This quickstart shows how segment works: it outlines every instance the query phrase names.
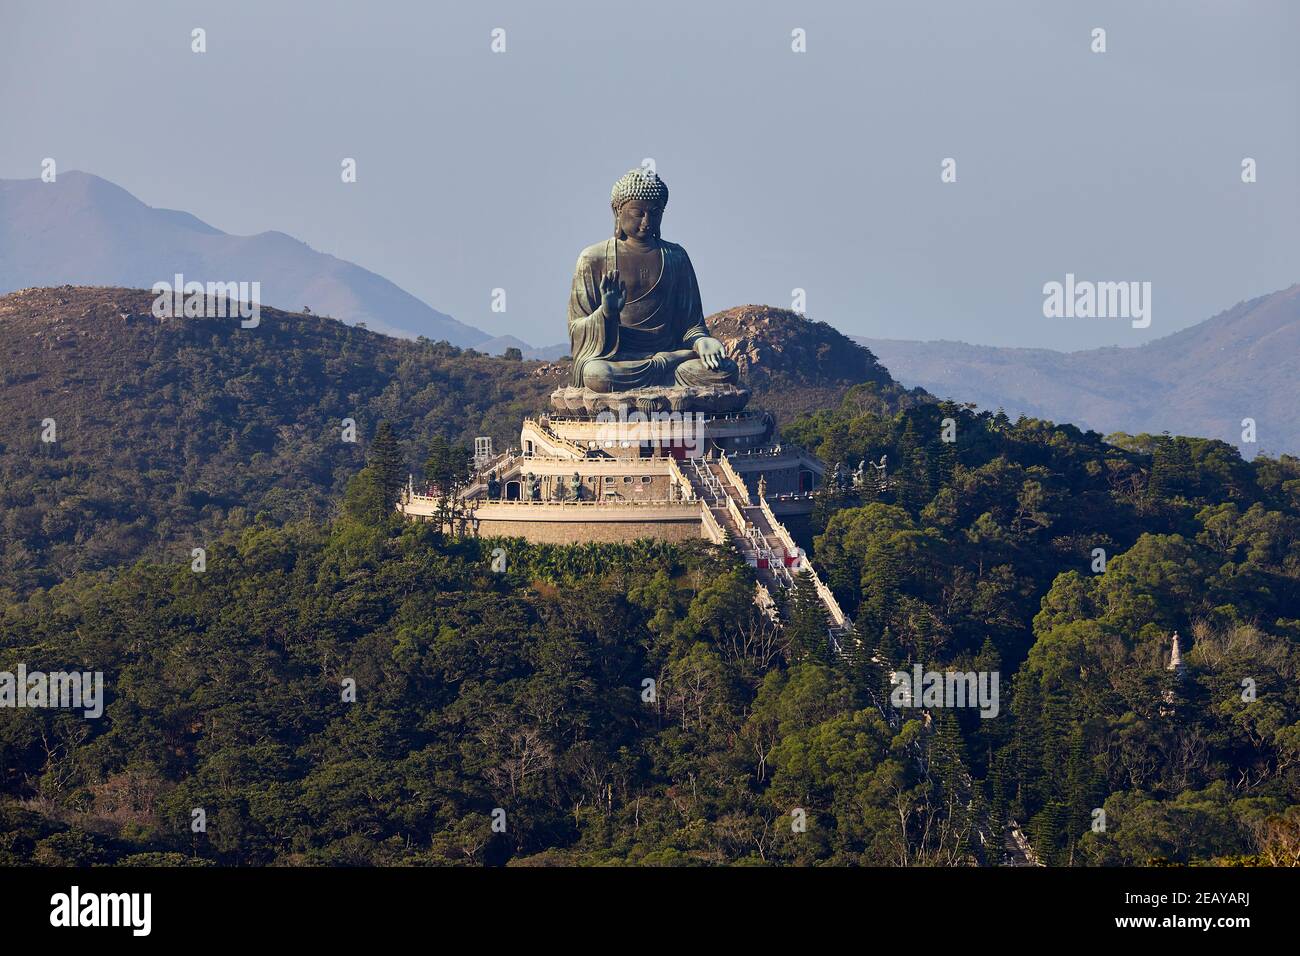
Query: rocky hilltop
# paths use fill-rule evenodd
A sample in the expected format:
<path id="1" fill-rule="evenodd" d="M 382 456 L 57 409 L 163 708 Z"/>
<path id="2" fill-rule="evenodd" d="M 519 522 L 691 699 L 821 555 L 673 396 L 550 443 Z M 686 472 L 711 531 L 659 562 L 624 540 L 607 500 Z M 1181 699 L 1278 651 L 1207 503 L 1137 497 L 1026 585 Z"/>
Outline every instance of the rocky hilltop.
<path id="1" fill-rule="evenodd" d="M 707 317 L 706 322 L 712 334 L 722 342 L 740 367 L 742 380 L 756 393 L 755 403 L 788 415 L 837 406 L 848 387 L 869 382 L 885 395 L 903 392 L 869 349 L 857 343 L 825 322 L 813 321 L 791 310 L 751 304 L 724 310 Z"/>

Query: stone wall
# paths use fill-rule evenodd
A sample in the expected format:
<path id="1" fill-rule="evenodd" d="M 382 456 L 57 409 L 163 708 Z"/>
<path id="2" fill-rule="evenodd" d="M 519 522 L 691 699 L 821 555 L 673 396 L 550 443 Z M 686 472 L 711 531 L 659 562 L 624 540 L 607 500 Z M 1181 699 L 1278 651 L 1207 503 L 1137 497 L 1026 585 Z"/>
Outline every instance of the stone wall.
<path id="1" fill-rule="evenodd" d="M 597 500 L 604 500 L 615 494 L 625 500 L 663 500 L 668 498 L 670 479 L 667 475 L 626 476 L 622 475 L 608 476 L 595 477 L 597 489 L 596 494 Z"/>
<path id="2" fill-rule="evenodd" d="M 566 544 L 631 542 L 643 538 L 674 542 L 703 537 L 702 520 L 697 516 L 691 519 L 650 521 L 598 521 L 584 522 L 503 520 L 487 519 L 478 521 L 478 536 L 483 537 L 520 537 L 535 543 Z"/>

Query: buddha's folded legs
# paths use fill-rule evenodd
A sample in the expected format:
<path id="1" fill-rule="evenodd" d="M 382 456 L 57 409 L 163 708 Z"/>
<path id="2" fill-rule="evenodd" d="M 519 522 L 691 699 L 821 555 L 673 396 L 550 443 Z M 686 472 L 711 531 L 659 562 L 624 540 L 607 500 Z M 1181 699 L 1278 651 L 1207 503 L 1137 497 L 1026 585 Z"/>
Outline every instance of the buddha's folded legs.
<path id="1" fill-rule="evenodd" d="M 585 363 L 582 370 L 582 385 L 592 391 L 603 393 L 662 385 L 663 371 L 650 359 L 626 360 L 597 360 L 593 359 Z"/>
<path id="2" fill-rule="evenodd" d="M 717 369 L 711 370 L 690 350 L 677 350 L 669 352 L 661 352 L 647 358 L 619 360 L 589 360 L 582 368 L 582 382 L 584 387 L 597 392 L 609 392 L 651 387 L 692 386 L 702 387 L 738 383 L 738 368 L 733 360 L 724 357 Z"/>
<path id="3" fill-rule="evenodd" d="M 694 387 L 704 387 L 724 385 L 736 385 L 739 380 L 738 366 L 732 358 L 723 357 L 720 361 L 717 369 L 710 369 L 698 358 L 692 358 L 677 365 L 675 371 L 675 384 L 679 386 Z"/>

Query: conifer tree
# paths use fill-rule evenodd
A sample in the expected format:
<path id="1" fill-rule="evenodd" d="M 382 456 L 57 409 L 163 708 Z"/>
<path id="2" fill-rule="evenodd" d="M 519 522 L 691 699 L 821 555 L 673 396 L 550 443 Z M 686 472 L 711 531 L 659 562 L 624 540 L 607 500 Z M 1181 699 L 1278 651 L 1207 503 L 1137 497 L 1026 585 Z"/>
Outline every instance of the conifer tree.
<path id="1" fill-rule="evenodd" d="M 959 723 L 953 711 L 944 709 L 937 712 L 935 734 L 931 749 L 932 755 L 931 772 L 939 779 L 942 804 L 946 810 L 951 831 L 959 838 L 959 853 L 964 856 L 970 852 L 969 840 L 972 822 L 969 807 L 971 796 L 969 786 L 970 776 L 966 759 L 966 750 Z"/>
<path id="2" fill-rule="evenodd" d="M 396 503 L 399 492 L 404 482 L 403 467 L 403 457 L 390 423 L 386 420 L 379 423 L 375 436 L 371 443 L 367 460 L 367 467 L 372 467 L 383 494 L 386 506 L 390 507 Z"/>
<path id="3" fill-rule="evenodd" d="M 1186 439 L 1172 437 L 1166 432 L 1156 439 L 1152 454 L 1151 470 L 1146 493 L 1148 498 L 1154 501 L 1167 501 L 1180 494 L 1190 492 L 1195 473 Z"/>
<path id="4" fill-rule="evenodd" d="M 1016 734 L 1010 746 L 1013 757 L 1008 778 L 1011 787 L 1009 808 L 1011 815 L 1023 822 L 1041 805 L 1039 794 L 1042 777 L 1042 710 L 1040 686 L 1033 676 L 1022 671 L 1016 677 L 1013 684 L 1012 711 L 1016 726 Z"/>
<path id="5" fill-rule="evenodd" d="M 799 663 L 811 660 L 829 661 L 829 642 L 826 610 L 817 592 L 810 573 L 806 570 L 797 573 L 790 603 L 787 633 L 792 654 Z"/>
<path id="6" fill-rule="evenodd" d="M 990 675 L 990 686 L 992 686 L 992 675 L 997 675 L 998 680 L 999 714 L 1003 713 L 1006 706 L 1004 696 L 1008 690 L 1006 675 L 1002 671 L 1002 660 L 1001 655 L 991 637 L 986 636 L 979 652 L 975 659 L 975 669 L 980 673 Z M 991 719 L 982 719 L 977 722 L 977 737 L 982 747 L 991 753 L 1001 751 L 1011 737 L 1013 723 L 1009 720 Z"/>
<path id="7" fill-rule="evenodd" d="M 940 453 L 936 456 L 937 470 L 937 484 L 941 487 L 947 486 L 951 484 L 959 460 L 956 442 L 941 442 Z"/>
<path id="8" fill-rule="evenodd" d="M 976 658 L 976 669 L 983 672 L 992 673 L 1001 671 L 1001 655 L 990 636 L 986 636 L 983 642 L 979 653 Z"/>
<path id="9" fill-rule="evenodd" d="M 897 715 L 891 708 L 890 701 L 894 687 L 893 674 L 899 669 L 902 663 L 899 650 L 887 625 L 876 647 L 875 656 L 882 706 L 887 714 Z"/>
<path id="10" fill-rule="evenodd" d="M 1069 702 L 1059 690 L 1053 690 L 1043 694 L 1041 714 L 1041 771 L 1039 797 L 1043 802 L 1058 801 L 1064 805 L 1065 787 L 1061 774 L 1067 755 L 1069 728 Z"/>
<path id="11" fill-rule="evenodd" d="M 896 602 L 902 579 L 902 563 L 895 548 L 887 542 L 880 545 L 873 545 L 868 548 L 861 576 L 861 586 L 862 600 L 859 606 L 859 615 L 867 617 L 872 628 L 882 633 L 889 620 L 889 615 Z"/>
<path id="12" fill-rule="evenodd" d="M 874 705 L 884 708 L 888 706 L 888 700 L 879 696 L 882 685 L 882 669 L 876 659 L 879 636 L 874 627 L 865 617 L 860 616 L 855 620 L 852 632 L 847 639 L 852 649 L 850 653 L 845 655 L 853 679 L 857 687 L 866 692 Z"/>
<path id="13" fill-rule="evenodd" d="M 431 439 L 424 467 L 425 478 L 438 488 L 437 506 L 434 519 L 437 528 L 456 529 L 465 512 L 460 496 L 470 479 L 471 452 L 464 444 L 450 444 L 443 436 L 437 435 Z"/>
<path id="14" fill-rule="evenodd" d="M 914 454 L 920 446 L 911 414 L 905 417 L 905 425 L 896 442 L 895 447 L 896 459 L 902 467 L 907 467 L 911 462 Z"/>
<path id="15" fill-rule="evenodd" d="M 860 616 L 854 623 L 853 629 L 854 643 L 856 650 L 857 657 L 856 662 L 861 670 L 875 665 L 873 659 L 879 639 L 879 635 L 872 622 Z"/>
<path id="16" fill-rule="evenodd" d="M 1065 795 L 1067 808 L 1068 836 L 1071 842 L 1075 842 L 1090 824 L 1094 798 L 1094 777 L 1088 757 L 1085 738 L 1082 727 L 1076 724 L 1071 733 L 1065 773 Z"/>
<path id="17" fill-rule="evenodd" d="M 1006 772 L 1007 756 L 1005 750 L 990 758 L 990 771 L 986 780 L 987 802 L 987 815 L 991 849 L 988 862 L 995 865 L 1001 862 L 1005 851 L 1005 846 L 1008 810 Z"/>
<path id="18" fill-rule="evenodd" d="M 1172 439 L 1167 448 L 1167 489 L 1174 494 L 1190 494 L 1195 480 L 1195 468 L 1192 461 L 1189 442 L 1181 436 Z"/>
<path id="19" fill-rule="evenodd" d="M 1065 842 L 1065 819 L 1067 811 L 1063 804 L 1054 800 L 1048 802 L 1034 818 L 1030 826 L 1030 838 L 1032 846 L 1040 861 L 1048 865 L 1060 865 L 1063 861 Z"/>
<path id="20" fill-rule="evenodd" d="M 958 720 L 951 710 L 938 710 L 936 721 L 937 754 L 939 758 L 937 772 L 945 790 L 955 793 L 965 792 L 968 774 L 965 745 Z"/>
<path id="21" fill-rule="evenodd" d="M 937 473 L 933 463 L 933 456 L 928 448 L 922 446 L 912 453 L 908 471 L 912 480 L 907 484 L 908 494 L 903 504 L 911 511 L 919 511 L 933 498 Z"/>

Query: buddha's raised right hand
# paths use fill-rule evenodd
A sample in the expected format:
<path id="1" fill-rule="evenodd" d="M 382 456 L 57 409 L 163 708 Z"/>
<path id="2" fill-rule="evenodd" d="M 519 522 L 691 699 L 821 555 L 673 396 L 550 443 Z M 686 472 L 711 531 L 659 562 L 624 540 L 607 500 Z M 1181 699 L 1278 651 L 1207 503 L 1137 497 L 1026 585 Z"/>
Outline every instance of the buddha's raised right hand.
<path id="1" fill-rule="evenodd" d="M 626 301 L 626 285 L 619 280 L 619 273 L 617 269 L 602 276 L 600 283 L 600 289 L 603 306 L 607 315 L 617 318 Z"/>

